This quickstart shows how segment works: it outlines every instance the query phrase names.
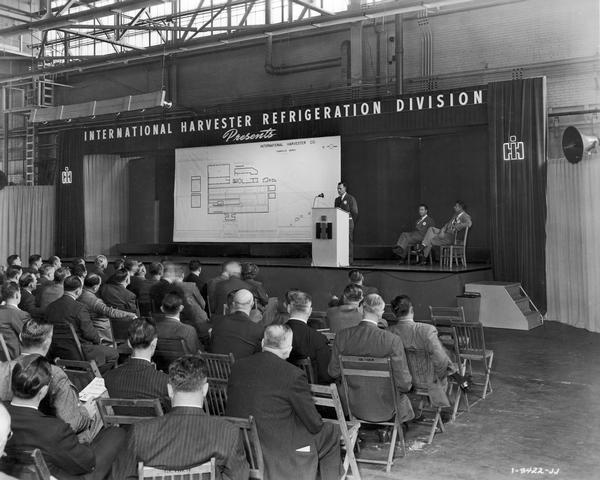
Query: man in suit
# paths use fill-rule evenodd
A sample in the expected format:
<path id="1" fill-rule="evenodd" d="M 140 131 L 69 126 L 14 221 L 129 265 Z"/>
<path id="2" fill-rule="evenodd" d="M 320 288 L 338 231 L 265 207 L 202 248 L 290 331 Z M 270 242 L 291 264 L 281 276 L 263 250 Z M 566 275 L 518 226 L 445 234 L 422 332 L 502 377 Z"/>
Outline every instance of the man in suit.
<path id="1" fill-rule="evenodd" d="M 218 283 L 215 289 L 215 305 L 211 304 L 211 313 L 221 314 L 226 303 L 228 294 L 232 291 L 244 289 L 250 291 L 255 297 L 253 287 L 241 279 L 242 269 L 241 264 L 236 261 L 230 261 L 225 264 L 225 271 L 227 275 L 226 279 Z"/>
<path id="2" fill-rule="evenodd" d="M 90 418 L 85 407 L 80 405 L 77 391 L 63 370 L 55 365 L 51 365 L 51 378 L 48 393 L 40 405 L 40 410 L 44 413 L 55 416 L 67 423 L 74 432 L 78 433 L 89 427 Z M 52 341 L 53 325 L 42 319 L 31 319 L 26 321 L 20 334 L 21 350 L 21 355 L 10 362 L 0 362 L 0 401 L 10 401 L 13 397 L 10 381 L 13 367 L 18 360 L 26 356 L 37 355 L 46 357 Z"/>
<path id="3" fill-rule="evenodd" d="M 393 250 L 394 254 L 400 257 L 401 263 L 405 263 L 409 250 L 410 246 L 419 244 L 423 239 L 428 229 L 435 226 L 435 222 L 433 218 L 428 215 L 428 207 L 424 204 L 420 204 L 418 208 L 419 217 L 415 223 L 415 230 L 408 232 L 402 232 L 397 241 L 396 246 Z"/>
<path id="4" fill-rule="evenodd" d="M 324 423 L 313 402 L 305 374 L 302 370 L 285 361 L 292 350 L 293 331 L 286 325 L 270 325 L 265 330 L 262 346 L 263 351 L 234 363 L 229 380 L 226 415 L 238 417 L 254 416 L 262 446 L 265 466 L 265 480 L 276 480 L 290 478 L 297 480 L 316 480 L 318 465 L 321 480 L 339 479 L 340 461 L 339 428 L 333 424 Z"/>
<path id="5" fill-rule="evenodd" d="M 97 296 L 101 286 L 101 279 L 99 275 L 91 274 L 85 277 L 82 292 L 77 301 L 85 305 L 88 309 L 93 326 L 98 332 L 103 342 L 108 343 L 113 343 L 112 331 L 109 318 L 136 318 L 136 313 L 116 309 L 105 304 L 103 300 Z"/>
<path id="6" fill-rule="evenodd" d="M 330 307 L 326 313 L 327 322 L 331 332 L 336 333 L 343 329 L 358 325 L 362 319 L 362 309 L 361 304 L 363 300 L 363 289 L 359 286 L 355 284 L 348 284 L 345 288 L 339 305 Z"/>
<path id="7" fill-rule="evenodd" d="M 19 337 L 24 323 L 32 317 L 26 312 L 20 310 L 18 306 L 21 300 L 21 295 L 20 290 L 17 284 L 13 282 L 3 284 L 1 289 L 2 297 L 5 303 L 4 305 L 0 305 L 0 332 L 3 336 L 11 358 L 15 358 L 20 355 L 20 350 Z"/>
<path id="8" fill-rule="evenodd" d="M 242 279 L 252 287 L 256 299 L 262 310 L 268 304 L 269 296 L 262 282 L 256 280 L 260 270 L 256 264 L 252 263 L 243 263 L 242 266 Z"/>
<path id="9" fill-rule="evenodd" d="M 371 294 L 366 297 L 363 303 L 363 319 L 358 326 L 344 329 L 337 333 L 334 343 L 331 360 L 328 371 L 332 377 L 339 378 L 341 374 L 339 355 L 356 356 L 367 356 L 379 358 L 391 357 L 393 377 L 399 401 L 399 418 L 401 422 L 406 422 L 415 417 L 410 401 L 406 395 L 412 388 L 412 378 L 409 371 L 403 345 L 400 337 L 378 327 L 378 323 L 381 319 L 385 308 L 385 303 L 379 295 Z M 350 392 L 352 410 L 355 415 L 366 420 L 375 421 L 389 421 L 393 415 L 393 403 L 388 380 L 379 378 L 361 378 L 361 380 L 349 379 L 348 384 Z M 352 398 L 357 399 L 353 403 Z"/>
<path id="10" fill-rule="evenodd" d="M 337 190 L 339 196 L 335 199 L 334 206 L 348 212 L 350 216 L 349 221 L 349 261 L 351 265 L 353 262 L 353 234 L 358 218 L 358 206 L 355 198 L 347 192 L 347 185 L 344 181 L 338 183 Z"/>
<path id="11" fill-rule="evenodd" d="M 102 283 L 106 283 L 107 277 L 106 270 L 108 266 L 108 260 L 106 256 L 102 255 L 98 255 L 94 260 L 94 265 L 91 270 L 91 273 L 98 275 L 102 279 Z"/>
<path id="12" fill-rule="evenodd" d="M 219 275 L 208 280 L 205 287 L 205 292 L 201 291 L 203 294 L 208 304 L 208 311 L 211 315 L 216 304 L 216 297 L 215 297 L 217 285 L 228 278 L 228 275 L 226 271 L 226 267 L 229 262 L 229 260 L 221 264 L 221 271 Z"/>
<path id="13" fill-rule="evenodd" d="M 293 333 L 293 347 L 288 360 L 291 363 L 296 365 L 299 360 L 310 358 L 312 364 L 316 382 L 322 384 L 329 384 L 332 380 L 327 371 L 328 365 L 330 360 L 331 352 L 326 338 L 323 334 L 308 326 L 307 322 L 312 311 L 312 299 L 309 294 L 302 292 L 294 292 L 291 297 L 288 309 L 290 316 L 287 324 L 291 329 Z"/>
<path id="14" fill-rule="evenodd" d="M 450 358 L 439 339 L 437 329 L 432 325 L 414 321 L 414 311 L 411 299 L 405 295 L 398 295 L 391 303 L 394 314 L 398 318 L 398 323 L 389 328 L 390 332 L 396 334 L 401 338 L 405 349 L 414 349 L 428 352 L 434 367 L 435 379 L 428 387 L 432 392 L 431 397 L 432 401 L 437 400 L 437 406 L 450 406 L 446 393 L 447 387 L 447 377 L 455 375 L 459 386 L 465 381 L 458 373 L 458 367 Z M 428 366 L 422 366 L 423 371 L 427 370 Z"/>
<path id="15" fill-rule="evenodd" d="M 109 306 L 125 311 L 135 313 L 137 312 L 136 295 L 127 289 L 130 279 L 128 271 L 124 269 L 119 269 L 111 276 L 106 285 L 102 288 L 101 295 L 103 301 Z"/>
<path id="16" fill-rule="evenodd" d="M 116 480 L 137 480 L 138 476 L 137 470 L 138 462 L 142 462 L 146 466 L 153 466 L 171 470 L 179 470 L 204 463 L 215 457 L 220 478 L 227 480 L 248 480 L 249 469 L 239 428 L 222 418 L 207 415 L 202 408 L 209 386 L 207 380 L 207 367 L 204 360 L 196 356 L 188 355 L 175 360 L 169 367 L 168 388 L 174 408 L 164 416 L 133 424 L 128 436 L 127 446 L 117 458 L 112 470 L 111 479 Z"/>
<path id="17" fill-rule="evenodd" d="M 62 297 L 64 293 L 63 283 L 66 278 L 71 275 L 70 269 L 67 267 L 60 267 L 55 269 L 53 282 L 44 285 L 36 290 L 37 303 L 40 308 L 45 311 L 49 304 Z"/>
<path id="18" fill-rule="evenodd" d="M 108 473 L 111 465 L 125 440 L 125 432 L 115 427 L 105 429 L 99 433 L 90 445 L 79 443 L 76 434 L 60 419 L 42 414 L 38 408 L 42 400 L 48 393 L 52 372 L 49 362 L 43 356 L 29 355 L 20 358 L 15 364 L 11 376 L 13 399 L 7 407 L 11 417 L 13 436 L 6 444 L 6 453 L 9 458 L 25 449 L 40 449 L 52 474 L 59 479 L 69 475 L 88 480 L 102 480 Z"/>
<path id="19" fill-rule="evenodd" d="M 224 354 L 233 353 L 235 360 L 249 356 L 260 351 L 260 346 L 263 333 L 263 327 L 251 320 L 249 316 L 253 306 L 254 301 L 254 297 L 252 293 L 245 288 L 236 292 L 233 298 L 233 312 L 215 322 L 211 334 L 211 351 L 214 353 Z"/>
<path id="20" fill-rule="evenodd" d="M 431 250 L 433 246 L 451 245 L 455 242 L 456 234 L 458 232 L 472 226 L 471 218 L 465 210 L 466 207 L 463 201 L 457 200 L 454 206 L 454 214 L 450 220 L 440 229 L 432 227 L 428 229 L 422 241 L 418 246 L 419 251 L 422 251 L 423 257 L 421 264 L 427 264 L 427 258 L 430 254 Z"/>
<path id="21" fill-rule="evenodd" d="M 11 265 L 6 269 L 3 283 L 13 282 L 18 284 L 19 280 L 23 273 L 22 267 L 17 265 Z"/>
<path id="22" fill-rule="evenodd" d="M 156 328 L 158 338 L 175 339 L 183 339 L 187 348 L 190 353 L 195 353 L 199 350 L 198 339 L 196 332 L 194 328 L 181 322 L 180 315 L 184 308 L 181 296 L 175 293 L 167 293 L 164 297 L 161 307 L 162 315 L 157 315 Z"/>
<path id="23" fill-rule="evenodd" d="M 21 299 L 19 305 L 20 309 L 28 313 L 35 318 L 41 318 L 43 315 L 43 310 L 36 306 L 36 301 L 33 293 L 37 287 L 37 277 L 31 273 L 26 273 L 19 279 L 19 283 L 21 294 Z"/>
<path id="24" fill-rule="evenodd" d="M 94 327 L 87 306 L 77 301 L 83 289 L 81 280 L 75 276 L 69 276 L 64 281 L 64 295 L 49 305 L 46 310 L 46 316 L 49 322 L 53 324 L 56 330 L 57 325 L 63 325 L 66 321 L 74 327 L 75 332 L 79 339 L 86 360 L 95 360 L 98 366 L 118 361 L 118 350 L 106 345 L 101 345 L 100 335 Z M 65 358 L 62 352 L 65 347 L 58 342 L 53 340 L 52 349 L 54 355 Z"/>
<path id="25" fill-rule="evenodd" d="M 104 375 L 105 385 L 111 398 L 147 398 L 152 399 L 157 397 L 165 408 L 169 406 L 167 386 L 167 376 L 164 372 L 158 371 L 152 361 L 158 338 L 154 323 L 146 319 L 139 318 L 132 321 L 128 330 L 128 344 L 133 351 L 127 362 L 118 368 L 110 371 Z"/>
<path id="26" fill-rule="evenodd" d="M 195 283 L 198 289 L 198 291 L 202 293 L 205 288 L 206 283 L 201 276 L 202 268 L 200 261 L 196 259 L 192 259 L 189 263 L 188 267 L 189 271 L 188 275 L 182 280 L 187 283 Z M 202 308 L 206 309 L 205 304 Z"/>
<path id="27" fill-rule="evenodd" d="M 33 254 L 29 256 L 28 263 L 28 268 L 26 269 L 27 273 L 31 273 L 35 275 L 36 277 L 39 276 L 39 268 L 41 267 L 42 263 L 42 256 L 38 254 Z"/>

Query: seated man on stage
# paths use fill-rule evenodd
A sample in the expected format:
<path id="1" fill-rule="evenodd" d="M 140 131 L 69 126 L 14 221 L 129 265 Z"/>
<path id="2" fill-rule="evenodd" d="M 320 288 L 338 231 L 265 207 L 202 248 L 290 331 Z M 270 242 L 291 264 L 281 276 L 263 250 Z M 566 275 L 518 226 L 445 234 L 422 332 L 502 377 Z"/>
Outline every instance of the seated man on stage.
<path id="1" fill-rule="evenodd" d="M 422 241 L 417 247 L 423 256 L 422 265 L 427 264 L 427 258 L 430 254 L 432 246 L 437 246 L 450 245 L 454 243 L 457 232 L 472 226 L 471 218 L 465 211 L 465 205 L 462 201 L 458 200 L 453 207 L 455 212 L 452 218 L 440 229 L 432 227 L 428 229 Z"/>
<path id="2" fill-rule="evenodd" d="M 428 229 L 435 226 L 435 220 L 428 215 L 428 207 L 424 204 L 420 204 L 418 209 L 419 217 L 415 223 L 415 230 L 410 232 L 402 232 L 397 241 L 396 246 L 393 251 L 396 255 L 400 257 L 401 263 L 405 262 L 409 252 L 410 247 L 417 244 L 422 241 Z"/>

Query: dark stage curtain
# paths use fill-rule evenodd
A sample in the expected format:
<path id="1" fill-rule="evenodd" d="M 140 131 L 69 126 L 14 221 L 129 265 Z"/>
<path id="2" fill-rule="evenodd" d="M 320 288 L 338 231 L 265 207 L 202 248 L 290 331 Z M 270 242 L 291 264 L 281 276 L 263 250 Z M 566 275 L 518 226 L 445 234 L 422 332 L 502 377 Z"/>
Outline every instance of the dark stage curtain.
<path id="1" fill-rule="evenodd" d="M 538 308 L 546 312 L 545 242 L 546 202 L 545 194 L 546 184 L 546 104 L 545 77 L 488 84 L 488 97 L 490 177 L 490 200 L 492 255 L 495 278 L 500 281 L 520 281 Z"/>
<path id="2" fill-rule="evenodd" d="M 56 254 L 63 257 L 83 256 L 85 236 L 83 182 L 83 162 L 82 135 L 81 130 L 77 129 L 59 133 L 58 146 L 59 157 L 57 163 L 56 192 Z M 71 174 L 67 175 L 66 167 Z"/>

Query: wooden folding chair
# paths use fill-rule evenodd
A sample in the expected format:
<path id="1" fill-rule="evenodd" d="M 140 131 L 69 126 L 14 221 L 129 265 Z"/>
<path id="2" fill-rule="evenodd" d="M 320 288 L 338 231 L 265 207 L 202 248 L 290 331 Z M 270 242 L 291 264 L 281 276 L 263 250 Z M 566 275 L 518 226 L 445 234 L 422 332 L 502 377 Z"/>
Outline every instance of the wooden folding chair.
<path id="1" fill-rule="evenodd" d="M 7 448 L 7 455 L 0 458 L 0 471 L 12 476 L 9 478 L 18 478 L 24 480 L 50 480 L 53 478 L 43 457 L 42 452 L 38 449 L 30 450 L 28 449 L 16 451 Z"/>
<path id="2" fill-rule="evenodd" d="M 132 319 L 128 318 L 109 318 L 110 323 L 113 341 L 113 347 L 116 349 L 124 349 L 132 350 L 127 346 L 128 338 L 128 332 Z"/>
<path id="3" fill-rule="evenodd" d="M 190 353 L 183 339 L 179 338 L 158 338 L 157 346 L 154 355 L 154 361 L 158 369 L 164 372 L 168 372 L 168 368 L 171 362 L 181 357 Z"/>
<path id="4" fill-rule="evenodd" d="M 209 386 L 204 405 L 205 410 L 209 415 L 216 416 L 224 416 L 227 403 L 227 380 L 217 379 L 211 379 L 208 380 Z"/>
<path id="5" fill-rule="evenodd" d="M 209 379 L 217 379 L 228 380 L 231 371 L 231 367 L 235 361 L 232 353 L 226 354 L 220 354 L 201 352 L 197 354 L 206 361 Z"/>
<path id="6" fill-rule="evenodd" d="M 264 475 L 264 464 L 262 450 L 258 435 L 255 421 L 253 416 L 249 416 L 248 418 L 226 417 L 222 417 L 224 419 L 240 428 L 247 460 L 250 467 L 250 473 L 249 478 L 253 480 L 262 480 Z"/>
<path id="7" fill-rule="evenodd" d="M 490 377 L 494 354 L 493 350 L 486 349 L 483 325 L 479 322 L 473 322 L 469 323 L 453 323 L 452 325 L 455 329 L 460 351 L 459 352 L 460 359 L 465 361 L 467 366 L 467 370 L 470 375 L 473 375 L 472 361 L 482 361 L 484 381 L 483 383 L 477 383 L 473 382 L 474 385 L 483 385 L 482 399 L 486 398 L 487 393 L 492 393 L 492 386 Z"/>
<path id="8" fill-rule="evenodd" d="M 343 463 L 344 472 L 342 478 L 344 480 L 348 475 L 348 468 L 352 473 L 351 477 L 356 480 L 361 479 L 354 450 L 358 437 L 360 426 L 360 422 L 355 420 L 346 421 L 342 405 L 336 385 L 332 383 L 328 386 L 324 385 L 310 385 L 313 400 L 315 405 L 332 408 L 336 411 L 336 420 L 330 419 L 322 419 L 326 422 L 331 422 L 340 426 L 341 436 L 346 453 Z"/>
<path id="9" fill-rule="evenodd" d="M 50 351 L 53 358 L 58 358 L 69 360 L 73 360 L 86 361 L 79 338 L 72 324 L 63 320 L 63 322 L 54 323 L 53 330 L 52 342 Z"/>
<path id="10" fill-rule="evenodd" d="M 216 480 L 216 461 L 214 456 L 208 462 L 183 470 L 166 470 L 148 466 L 144 466 L 143 462 L 138 462 L 138 480 L 200 480 L 204 478 L 209 478 L 212 480 Z M 209 477 L 204 476 L 209 475 Z"/>
<path id="11" fill-rule="evenodd" d="M 98 398 L 96 401 L 101 418 L 105 427 L 128 425 L 144 420 L 162 416 L 164 415 L 159 399 L 128 399 L 106 398 Z"/>
<path id="12" fill-rule="evenodd" d="M 403 431 L 397 412 L 399 411 L 397 395 L 392 370 L 390 357 L 381 358 L 352 356 L 340 356 L 341 376 L 345 399 L 351 421 L 363 423 L 393 427 L 390 447 L 386 461 L 361 458 L 355 458 L 359 462 L 386 465 L 386 472 L 390 473 L 395 451 L 397 437 L 401 444 L 403 457 L 406 453 Z M 385 405 L 391 412 L 391 421 L 373 421 L 368 418 L 370 416 L 368 410 L 373 401 L 373 392 L 371 388 L 349 389 L 349 384 L 358 379 L 365 381 L 378 379 L 385 388 L 389 388 L 389 395 L 392 405 Z M 360 416 L 356 415 L 357 410 L 361 411 Z"/>
<path id="13" fill-rule="evenodd" d="M 11 361 L 11 357 L 4 339 L 3 335 L 0 333 L 0 361 Z"/>
<path id="14" fill-rule="evenodd" d="M 88 360 L 72 360 L 56 358 L 54 362 L 56 366 L 60 368 L 64 371 L 71 382 L 79 392 L 85 388 L 95 377 L 103 378 L 94 360 L 86 361 Z"/>
<path id="15" fill-rule="evenodd" d="M 295 365 L 302 369 L 305 373 L 309 384 L 313 384 L 317 383 L 316 378 L 313 367 L 311 358 L 308 357 L 296 360 Z"/>
<path id="16" fill-rule="evenodd" d="M 469 227 L 456 232 L 454 243 L 450 245 L 445 245 L 440 247 L 440 267 L 452 267 L 454 262 L 456 262 L 456 266 L 459 266 L 459 261 L 462 263 L 463 267 L 467 267 L 466 254 L 466 249 Z"/>
<path id="17" fill-rule="evenodd" d="M 429 354 L 426 350 L 414 349 L 410 348 L 405 350 L 408 366 L 412 377 L 412 381 L 414 389 L 413 394 L 419 397 L 419 416 L 426 412 L 433 413 L 432 425 L 426 442 L 430 445 L 438 428 L 442 432 L 446 431 L 441 417 L 441 407 L 433 405 L 429 391 L 429 385 L 433 384 L 435 380 L 435 368 Z"/>

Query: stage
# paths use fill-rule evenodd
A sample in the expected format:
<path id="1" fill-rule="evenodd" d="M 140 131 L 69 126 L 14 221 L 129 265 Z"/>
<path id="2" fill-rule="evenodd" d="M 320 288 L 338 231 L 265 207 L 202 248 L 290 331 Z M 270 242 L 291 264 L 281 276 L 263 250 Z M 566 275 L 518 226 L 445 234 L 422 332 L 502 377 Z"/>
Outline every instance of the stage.
<path id="1" fill-rule="evenodd" d="M 312 267 L 310 258 L 278 258 L 272 257 L 252 258 L 236 257 L 237 261 L 256 263 L 260 269 L 258 280 L 262 281 L 270 296 L 282 298 L 283 294 L 290 288 L 298 288 L 313 295 L 313 310 L 326 310 L 328 302 L 332 295 L 340 296 L 348 281 L 348 272 L 352 269 L 359 269 L 365 277 L 365 285 L 376 287 L 387 304 L 398 294 L 407 294 L 413 299 L 416 318 L 429 318 L 428 306 L 456 306 L 456 296 L 463 293 L 465 283 L 493 280 L 491 264 L 471 264 L 466 267 L 441 268 L 438 262 L 428 266 L 412 265 L 400 265 L 392 260 L 357 260 L 351 267 Z M 172 262 L 186 267 L 191 258 L 198 259 L 202 264 L 202 279 L 207 280 L 219 274 L 223 262 L 233 258 L 229 257 L 201 257 L 132 255 L 129 257 L 148 263 L 159 260 Z"/>

